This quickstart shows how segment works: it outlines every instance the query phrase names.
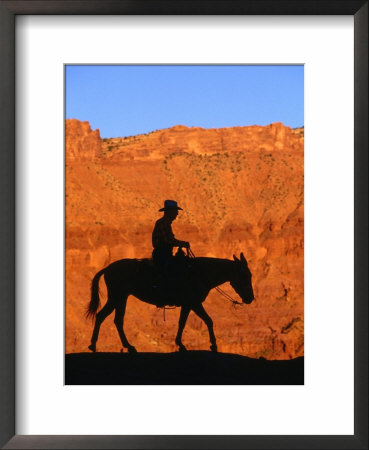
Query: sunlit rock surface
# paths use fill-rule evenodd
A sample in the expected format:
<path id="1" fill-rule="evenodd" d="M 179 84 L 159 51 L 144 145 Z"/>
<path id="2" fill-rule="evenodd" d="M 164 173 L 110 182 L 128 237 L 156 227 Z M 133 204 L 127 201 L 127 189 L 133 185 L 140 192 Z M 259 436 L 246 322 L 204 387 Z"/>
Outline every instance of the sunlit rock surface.
<path id="1" fill-rule="evenodd" d="M 255 300 L 252 304 L 236 308 L 216 292 L 212 292 L 203 305 L 213 319 L 219 351 L 269 359 L 287 359 L 303 356 L 304 349 L 304 129 L 291 129 L 278 122 L 264 127 L 255 126 L 214 129 L 178 126 L 142 135 L 101 140 L 98 130 L 92 131 L 89 124 L 72 119 L 66 122 L 66 353 L 87 351 L 93 324 L 84 317 L 90 294 L 90 282 L 96 272 L 115 260 L 123 258 L 142 258 L 151 256 L 151 234 L 154 223 L 162 215 L 158 211 L 166 198 L 175 199 L 183 209 L 173 224 L 173 230 L 177 238 L 189 241 L 196 256 L 229 258 L 242 252 L 246 255 L 253 277 Z M 170 352 L 176 350 L 174 341 L 180 309 L 166 311 L 163 321 L 163 311 L 129 296 L 124 325 L 127 338 L 141 352 Z M 207 326 L 191 313 L 183 337 L 183 343 L 190 349 L 209 349 Z M 121 344 L 111 316 L 103 323 L 97 347 L 101 351 L 120 351 Z M 103 279 L 100 283 L 102 301 L 107 299 Z M 231 287 L 226 284 L 221 288 L 237 298 Z"/>

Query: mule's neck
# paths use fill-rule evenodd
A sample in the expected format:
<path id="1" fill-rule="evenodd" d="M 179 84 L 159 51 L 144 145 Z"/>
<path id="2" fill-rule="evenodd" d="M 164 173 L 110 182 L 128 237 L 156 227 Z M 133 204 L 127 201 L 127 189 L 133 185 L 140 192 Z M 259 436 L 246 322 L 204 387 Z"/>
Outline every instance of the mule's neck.
<path id="1" fill-rule="evenodd" d="M 234 270 L 234 262 L 230 260 L 225 259 L 211 258 L 206 258 L 209 262 L 209 266 L 212 266 L 210 270 L 207 271 L 206 276 L 207 281 L 209 285 L 209 289 L 214 288 L 226 282 L 231 281 Z"/>

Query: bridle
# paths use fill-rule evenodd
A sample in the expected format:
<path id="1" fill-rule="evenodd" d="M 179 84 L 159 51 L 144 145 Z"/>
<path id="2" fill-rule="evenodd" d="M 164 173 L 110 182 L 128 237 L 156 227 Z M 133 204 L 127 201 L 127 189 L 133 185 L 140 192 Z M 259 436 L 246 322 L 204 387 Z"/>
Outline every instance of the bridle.
<path id="1" fill-rule="evenodd" d="M 244 304 L 234 299 L 234 298 L 224 291 L 219 287 L 215 287 L 215 290 L 224 297 L 231 302 L 234 308 L 235 308 L 238 306 L 244 306 Z M 190 247 L 186 249 L 187 255 L 187 256 L 191 258 L 195 258 L 195 256 L 193 252 Z"/>

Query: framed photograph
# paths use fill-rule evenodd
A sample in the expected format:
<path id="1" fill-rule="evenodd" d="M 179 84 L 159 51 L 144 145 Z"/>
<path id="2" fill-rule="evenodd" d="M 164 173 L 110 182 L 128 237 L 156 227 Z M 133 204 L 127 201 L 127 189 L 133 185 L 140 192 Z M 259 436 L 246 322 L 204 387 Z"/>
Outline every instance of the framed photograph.
<path id="1" fill-rule="evenodd" d="M 243 2 L 130 4 L 124 1 L 0 1 L 2 226 L 1 373 L 1 446 L 14 448 L 367 448 L 368 210 L 367 1 L 336 2 Z"/>
<path id="2" fill-rule="evenodd" d="M 304 379 L 304 207 L 304 65 L 181 65 L 65 65 L 66 123 L 65 127 L 66 307 L 66 384 L 113 385 L 304 385 Z M 91 124 L 101 123 L 100 130 L 91 130 Z"/>

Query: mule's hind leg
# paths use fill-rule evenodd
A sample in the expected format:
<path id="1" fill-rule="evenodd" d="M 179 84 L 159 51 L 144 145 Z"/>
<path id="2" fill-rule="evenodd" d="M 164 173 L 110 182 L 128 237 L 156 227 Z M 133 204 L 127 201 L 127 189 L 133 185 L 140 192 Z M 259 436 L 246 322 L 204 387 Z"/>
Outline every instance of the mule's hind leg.
<path id="1" fill-rule="evenodd" d="M 177 335 L 175 341 L 176 345 L 178 345 L 180 351 L 186 351 L 186 347 L 182 344 L 182 334 L 190 311 L 190 308 L 182 306 L 180 314 L 178 330 Z"/>
<path id="2" fill-rule="evenodd" d="M 105 319 L 105 318 L 111 314 L 114 309 L 114 307 L 113 303 L 109 300 L 108 301 L 102 309 L 98 312 L 96 316 L 94 328 L 91 340 L 91 343 L 88 348 L 95 353 L 96 349 L 96 343 L 98 339 L 99 331 L 102 323 Z"/>
<path id="3" fill-rule="evenodd" d="M 213 322 L 211 318 L 207 313 L 204 308 L 202 304 L 200 304 L 195 307 L 192 307 L 192 310 L 204 321 L 208 328 L 209 336 L 211 345 L 210 348 L 213 352 L 217 352 L 217 347 L 216 340 L 213 329 Z"/>
<path id="4" fill-rule="evenodd" d="M 116 309 L 114 322 L 116 327 L 123 346 L 123 347 L 127 348 L 129 353 L 136 353 L 137 351 L 135 347 L 129 344 L 129 343 L 124 332 L 123 326 L 127 300 L 127 296 L 125 296 L 123 302 L 116 306 Z"/>

